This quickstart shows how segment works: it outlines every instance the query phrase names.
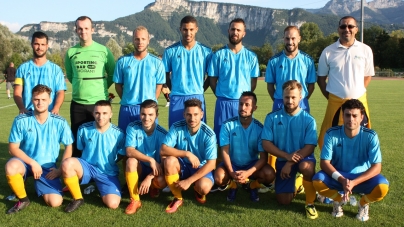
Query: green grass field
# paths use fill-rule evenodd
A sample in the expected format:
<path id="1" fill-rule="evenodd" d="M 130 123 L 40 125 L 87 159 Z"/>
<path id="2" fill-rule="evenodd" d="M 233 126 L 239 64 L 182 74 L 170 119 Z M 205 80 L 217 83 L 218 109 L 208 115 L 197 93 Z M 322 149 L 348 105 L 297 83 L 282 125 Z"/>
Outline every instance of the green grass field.
<path id="1" fill-rule="evenodd" d="M 273 225 L 278 226 L 359 226 L 364 225 L 354 218 L 357 212 L 357 208 L 349 205 L 344 206 L 344 217 L 336 219 L 331 217 L 332 205 L 315 203 L 320 217 L 316 220 L 310 220 L 306 218 L 304 208 L 304 194 L 297 195 L 291 206 L 281 206 L 276 203 L 274 192 L 260 194 L 260 203 L 254 203 L 250 201 L 247 192 L 239 190 L 235 203 L 227 203 L 226 198 L 226 192 L 217 192 L 207 195 L 207 204 L 201 205 L 195 201 L 192 190 L 184 192 L 184 204 L 176 214 L 167 214 L 163 211 L 172 198 L 171 193 L 162 193 L 159 198 L 152 200 L 148 195 L 142 196 L 143 206 L 137 214 L 129 216 L 124 214 L 124 210 L 129 200 L 128 195 L 123 196 L 120 207 L 115 210 L 110 210 L 104 206 L 96 191 L 89 195 L 84 195 L 85 205 L 75 212 L 68 214 L 62 211 L 72 198 L 69 192 L 64 195 L 65 200 L 62 206 L 58 208 L 50 208 L 45 205 L 42 198 L 37 197 L 33 187 L 32 178 L 27 181 L 27 192 L 32 204 L 20 213 L 12 215 L 5 215 L 6 211 L 14 205 L 15 201 L 8 201 L 4 198 L 11 193 L 3 169 L 0 172 L 0 226 L 128 226 L 132 225 L 141 226 L 265 226 Z M 404 80 L 373 80 L 368 89 L 368 95 L 372 125 L 380 137 L 383 158 L 382 173 L 390 182 L 390 192 L 383 201 L 370 205 L 370 219 L 365 225 L 378 226 L 402 226 L 404 222 L 404 195 L 400 191 L 404 186 L 404 180 L 401 174 L 402 168 L 404 141 L 404 128 L 400 122 L 404 116 L 403 97 Z M 5 84 L 1 84 L 0 97 L 0 167 L 4 165 L 10 157 L 8 153 L 8 136 L 12 122 L 18 111 L 12 99 L 6 99 Z M 272 107 L 272 103 L 266 91 L 266 86 L 263 81 L 259 81 L 256 93 L 258 97 L 258 109 L 254 116 L 262 122 Z M 316 118 L 318 128 L 320 128 L 326 106 L 326 101 L 317 87 L 310 101 L 312 115 Z M 210 90 L 206 94 L 208 124 L 213 127 L 213 118 L 215 98 Z M 160 115 L 159 122 L 162 126 L 167 127 L 167 114 L 168 108 L 164 108 L 165 102 L 164 98 L 161 94 L 159 101 L 160 105 Z M 70 83 L 60 114 L 69 121 L 69 109 L 71 97 Z M 114 114 L 112 122 L 117 123 L 119 101 L 115 99 L 113 105 Z M 317 158 L 320 150 L 315 149 Z M 112 87 L 110 91 L 116 93 Z M 123 173 L 120 179 L 124 179 Z"/>

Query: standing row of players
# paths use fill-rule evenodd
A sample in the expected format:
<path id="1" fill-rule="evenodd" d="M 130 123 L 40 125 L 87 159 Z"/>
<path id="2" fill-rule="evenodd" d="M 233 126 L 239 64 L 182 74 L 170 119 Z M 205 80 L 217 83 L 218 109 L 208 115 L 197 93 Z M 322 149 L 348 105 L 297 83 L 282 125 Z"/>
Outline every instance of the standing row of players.
<path id="1" fill-rule="evenodd" d="M 80 44 L 68 50 L 65 61 L 67 77 L 73 85 L 73 97 L 70 114 L 74 138 L 78 141 L 77 130 L 84 123 L 94 120 L 93 113 L 96 100 L 105 100 L 108 94 L 107 89 L 114 81 L 116 90 L 121 99 L 121 106 L 118 126 L 124 131 L 129 123 L 139 119 L 140 113 L 140 104 L 147 99 L 157 100 L 162 84 L 166 83 L 172 91 L 169 115 L 169 126 L 183 118 L 184 102 L 195 98 L 201 101 L 201 109 L 205 110 L 203 92 L 210 86 L 217 97 L 214 125 L 214 130 L 218 141 L 222 123 L 228 119 L 238 115 L 239 98 L 242 92 L 248 90 L 254 91 L 259 73 L 257 59 L 254 53 L 243 47 L 242 40 L 245 35 L 245 22 L 241 19 L 234 19 L 229 26 L 229 44 L 212 54 L 210 49 L 195 40 L 195 36 L 198 30 L 197 21 L 190 15 L 181 20 L 180 29 L 182 36 L 181 41 L 167 48 L 163 56 L 162 62 L 154 56 L 147 53 L 147 47 L 150 39 L 147 29 L 141 26 L 135 29 L 133 40 L 135 48 L 134 52 L 119 59 L 116 65 L 110 52 L 107 48 L 93 41 L 91 35 L 93 31 L 91 19 L 85 16 L 76 19 L 76 31 L 80 38 Z M 345 17 L 340 20 L 338 30 L 341 37 L 336 43 L 325 49 L 320 59 L 319 80 L 320 89 L 329 101 L 327 112 L 322 128 L 340 124 L 337 119 L 342 118 L 340 114 L 341 104 L 351 98 L 361 98 L 366 107 L 366 88 L 373 71 L 372 54 L 367 46 L 355 40 L 357 30 L 356 21 L 353 17 Z M 285 50 L 270 59 L 267 69 L 268 92 L 274 101 L 274 110 L 282 107 L 279 95 L 283 83 L 293 78 L 301 83 L 303 99 L 299 105 L 308 112 L 309 110 L 307 101 L 313 91 L 316 78 L 313 61 L 309 56 L 298 49 L 300 38 L 298 27 L 290 26 L 284 30 Z M 30 90 L 37 84 L 46 84 L 56 92 L 51 92 L 51 103 L 49 109 L 52 113 L 57 114 L 63 101 L 66 88 L 60 68 L 46 60 L 47 40 L 46 34 L 38 32 L 33 35 L 32 44 L 34 51 L 34 59 L 24 64 L 18 69 L 14 97 L 21 114 L 33 109 Z M 73 156 L 80 157 L 82 152 L 73 144 Z M 324 133 L 320 133 L 319 145 L 322 145 Z M 363 115 L 368 119 L 368 110 Z M 308 213 L 315 212 L 314 206 Z M 325 83 L 328 74 L 329 84 Z M 353 78 L 354 82 L 345 78 Z M 341 62 L 345 57 L 348 61 Z M 342 71 L 343 79 L 339 77 Z M 209 77 L 205 78 L 206 73 Z"/>

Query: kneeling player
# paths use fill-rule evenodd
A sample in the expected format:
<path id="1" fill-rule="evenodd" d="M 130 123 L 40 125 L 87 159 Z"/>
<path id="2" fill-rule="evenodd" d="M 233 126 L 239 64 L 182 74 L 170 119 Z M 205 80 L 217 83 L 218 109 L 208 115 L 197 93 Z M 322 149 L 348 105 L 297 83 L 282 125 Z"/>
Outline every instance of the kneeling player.
<path id="1" fill-rule="evenodd" d="M 263 126 L 259 121 L 253 118 L 253 113 L 257 108 L 256 104 L 257 100 L 256 95 L 252 92 L 243 92 L 239 100 L 239 105 L 238 109 L 239 115 L 224 122 L 221 128 L 220 135 L 220 144 L 222 152 L 223 161 L 215 171 L 215 183 L 220 186 L 229 185 L 230 189 L 227 198 L 228 201 L 234 201 L 236 197 L 237 187 L 236 183 L 245 184 L 249 180 L 255 180 L 249 183 L 250 189 L 250 199 L 255 202 L 259 201 L 258 193 L 258 189 L 261 183 L 268 184 L 274 180 L 275 176 L 275 170 L 267 163 L 268 155 L 263 149 L 261 142 L 261 134 Z"/>
<path id="2" fill-rule="evenodd" d="M 34 183 L 38 196 L 42 196 L 47 204 L 52 207 L 56 207 L 61 205 L 63 200 L 61 193 L 62 187 L 59 177 L 61 174 L 61 170 L 56 168 L 56 163 L 60 150 L 60 143 L 64 143 L 65 149 L 63 160 L 72 156 L 72 149 L 73 137 L 69 126 L 64 118 L 49 112 L 48 108 L 51 102 L 51 89 L 44 85 L 36 85 L 32 91 L 32 103 L 35 111 L 19 115 L 15 119 L 12 126 L 9 139 L 9 149 L 10 153 L 13 157 L 5 164 L 5 170 L 8 183 L 19 200 L 17 204 L 8 211 L 7 214 L 16 213 L 28 206 L 30 203 L 25 190 L 24 179 L 29 176 L 33 176 L 35 180 Z"/>
<path id="3" fill-rule="evenodd" d="M 77 148 L 83 152 L 81 158 L 68 158 L 62 164 L 62 168 L 64 181 L 72 195 L 74 199 L 65 209 L 66 212 L 72 212 L 80 207 L 84 202 L 79 184 L 87 184 L 92 180 L 94 180 L 104 203 L 108 208 L 116 209 L 119 205 L 121 197 L 119 178 L 118 180 L 119 170 L 116 163 L 125 155 L 124 147 L 125 143 L 125 136 L 123 131 L 109 122 L 112 116 L 112 110 L 111 103 L 105 100 L 101 100 L 95 103 L 93 114 L 95 121 L 86 123 L 80 126 L 77 136 Z"/>
<path id="4" fill-rule="evenodd" d="M 158 106 L 156 102 L 152 100 L 145 100 L 140 106 L 140 121 L 136 121 L 129 124 L 126 130 L 126 153 L 128 158 L 126 168 L 126 179 L 128 186 L 131 201 L 125 211 L 126 214 L 134 214 L 141 206 L 139 194 L 142 195 L 150 192 L 150 197 L 157 197 L 159 194 L 159 189 L 164 188 L 166 184 L 162 168 L 160 154 L 160 149 L 167 132 L 164 128 L 154 122 L 158 116 Z M 142 182 L 139 188 L 138 187 L 138 182 Z"/>
<path id="5" fill-rule="evenodd" d="M 262 133 L 262 143 L 265 151 L 277 157 L 276 164 L 276 171 L 275 190 L 278 203 L 286 205 L 290 204 L 294 197 L 296 173 L 299 171 L 303 174 L 303 185 L 306 195 L 306 204 L 305 208 L 307 217 L 311 219 L 316 219 L 318 215 L 314 205 L 314 201 L 316 197 L 316 192 L 313 186 L 312 179 L 315 172 L 315 168 L 316 160 L 313 153 L 317 142 L 316 123 L 313 117 L 298 106 L 302 97 L 301 93 L 302 85 L 295 80 L 284 82 L 283 89 L 283 93 L 284 107 L 267 115 Z"/>
<path id="6" fill-rule="evenodd" d="M 359 100 L 354 99 L 346 101 L 342 106 L 343 116 L 343 126 L 338 126 L 328 129 L 324 138 L 324 144 L 322 148 L 320 165 L 322 170 L 317 173 L 313 178 L 313 183 L 319 194 L 334 199 L 334 208 L 332 214 L 335 218 L 343 216 L 342 204 L 349 199 L 349 195 L 355 192 L 364 194 L 360 200 L 358 212 L 356 218 L 361 221 L 367 221 L 369 218 L 369 203 L 382 200 L 386 195 L 389 188 L 389 184 L 385 177 L 380 174 L 381 170 L 381 155 L 379 139 L 375 131 L 360 126 L 365 114 L 365 107 Z M 338 191 L 344 191 L 344 195 L 340 195 Z"/>
<path id="7" fill-rule="evenodd" d="M 183 202 L 182 194 L 181 190 L 187 190 L 195 182 L 194 188 L 197 201 L 202 204 L 206 202 L 206 195 L 212 187 L 214 182 L 212 171 L 215 167 L 217 155 L 216 142 L 216 136 L 211 128 L 201 121 L 204 114 L 202 110 L 202 102 L 197 99 L 193 98 L 184 102 L 184 119 L 173 124 L 167 134 L 161 149 L 161 155 L 166 157 L 164 161 L 165 177 L 167 184 L 174 196 L 174 200 L 166 207 L 166 213 L 174 213 Z"/>

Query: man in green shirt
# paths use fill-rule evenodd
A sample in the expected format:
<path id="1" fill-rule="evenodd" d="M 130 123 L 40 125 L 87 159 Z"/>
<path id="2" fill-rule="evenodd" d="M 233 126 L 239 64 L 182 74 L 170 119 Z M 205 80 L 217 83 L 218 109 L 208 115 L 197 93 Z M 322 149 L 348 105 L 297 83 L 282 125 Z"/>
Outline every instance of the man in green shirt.
<path id="1" fill-rule="evenodd" d="M 112 80 L 114 72 L 115 63 L 114 56 L 108 48 L 92 40 L 92 34 L 94 31 L 92 20 L 86 16 L 80 16 L 75 23 L 75 31 L 79 37 L 80 43 L 70 48 L 66 53 L 65 60 L 66 75 L 68 79 L 72 84 L 72 100 L 70 108 L 71 128 L 76 141 L 77 132 L 80 125 L 87 122 L 94 121 L 92 114 L 95 103 L 100 100 L 108 100 L 108 88 L 113 84 Z M 81 157 L 81 152 L 77 149 L 76 142 L 73 143 L 73 157 Z"/>

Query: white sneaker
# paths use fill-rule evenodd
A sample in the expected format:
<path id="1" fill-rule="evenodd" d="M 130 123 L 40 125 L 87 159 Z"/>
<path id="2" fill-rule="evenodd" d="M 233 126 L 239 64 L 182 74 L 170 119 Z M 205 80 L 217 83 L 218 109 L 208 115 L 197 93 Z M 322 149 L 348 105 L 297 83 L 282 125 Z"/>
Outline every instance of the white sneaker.
<path id="1" fill-rule="evenodd" d="M 171 192 L 170 188 L 168 186 L 163 189 L 162 188 L 162 192 L 168 193 Z"/>
<path id="2" fill-rule="evenodd" d="M 167 102 L 165 106 L 165 107 L 169 107 L 170 106 L 170 102 Z"/>
<path id="3" fill-rule="evenodd" d="M 333 204 L 333 209 L 332 216 L 335 217 L 342 217 L 343 215 L 342 202 L 340 202 L 334 201 Z"/>
<path id="4" fill-rule="evenodd" d="M 358 208 L 358 214 L 356 216 L 357 219 L 363 222 L 367 221 L 368 219 L 369 221 L 369 204 L 367 204 L 363 206 L 362 207 L 359 203 Z"/>

